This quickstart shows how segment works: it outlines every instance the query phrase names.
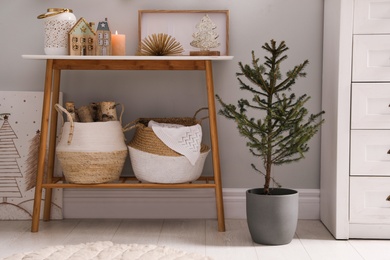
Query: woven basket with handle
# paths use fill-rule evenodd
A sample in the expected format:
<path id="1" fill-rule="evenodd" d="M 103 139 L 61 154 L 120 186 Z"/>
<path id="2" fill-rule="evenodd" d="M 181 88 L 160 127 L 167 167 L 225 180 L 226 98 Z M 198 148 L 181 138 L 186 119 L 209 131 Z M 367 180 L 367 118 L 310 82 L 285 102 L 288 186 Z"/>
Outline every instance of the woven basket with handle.
<path id="1" fill-rule="evenodd" d="M 56 104 L 55 107 L 59 112 L 67 114 L 68 122 L 63 123 L 59 141 L 56 148 L 56 153 L 62 168 L 66 181 L 71 183 L 86 184 L 104 183 L 118 180 L 122 171 L 127 156 L 128 150 L 124 138 L 122 127 L 120 121 L 97 122 L 87 123 L 83 123 L 73 122 L 71 115 L 60 105 Z"/>
<path id="2" fill-rule="evenodd" d="M 155 134 L 152 129 L 153 128 L 148 127 L 148 123 L 152 120 L 159 123 L 163 123 L 176 124 L 186 126 L 192 126 L 197 124 L 201 124 L 202 120 L 206 119 L 207 117 L 196 119 L 198 113 L 208 108 L 202 108 L 197 110 L 193 117 L 167 118 L 140 118 L 130 123 L 125 127 L 125 131 L 130 130 L 128 129 L 137 128 L 133 138 L 128 145 L 136 149 L 149 153 L 165 156 L 183 156 L 176 152 L 163 143 Z"/>
<path id="3" fill-rule="evenodd" d="M 159 123 L 163 123 L 176 124 L 186 126 L 192 126 L 200 123 L 205 118 L 197 119 L 196 117 L 199 112 L 205 108 L 202 108 L 197 111 L 193 117 L 169 118 L 140 118 L 126 126 L 126 130 L 134 128 L 136 129 L 133 139 L 128 144 L 130 158 L 135 177 L 141 181 L 157 183 L 182 183 L 194 181 L 199 178 L 202 172 L 205 161 L 210 149 L 207 145 L 201 144 L 201 153 L 199 159 L 193 166 L 186 157 L 176 152 L 163 143 L 156 135 L 152 128 L 148 127 L 148 123 L 152 120 Z"/>

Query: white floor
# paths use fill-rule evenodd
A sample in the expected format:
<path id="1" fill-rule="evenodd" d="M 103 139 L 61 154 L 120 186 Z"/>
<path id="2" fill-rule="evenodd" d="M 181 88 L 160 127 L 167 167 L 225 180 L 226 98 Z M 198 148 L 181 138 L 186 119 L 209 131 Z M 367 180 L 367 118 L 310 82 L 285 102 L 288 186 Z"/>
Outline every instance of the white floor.
<path id="1" fill-rule="evenodd" d="M 190 252 L 206 255 L 216 260 L 250 260 L 291 259 L 303 260 L 307 259 L 352 260 L 390 260 L 390 240 L 335 240 L 320 221 L 310 220 L 300 220 L 295 237 L 290 244 L 282 246 L 263 246 L 252 242 L 245 220 L 226 219 L 226 232 L 217 232 L 217 220 L 87 220 L 68 220 L 45 222 L 41 222 L 39 233 L 30 233 L 30 221 L 0 221 L 0 259 L 18 252 L 26 252 L 54 245 L 74 244 L 97 241 L 111 241 L 124 244 L 134 243 L 141 244 L 151 244 L 169 247 Z"/>

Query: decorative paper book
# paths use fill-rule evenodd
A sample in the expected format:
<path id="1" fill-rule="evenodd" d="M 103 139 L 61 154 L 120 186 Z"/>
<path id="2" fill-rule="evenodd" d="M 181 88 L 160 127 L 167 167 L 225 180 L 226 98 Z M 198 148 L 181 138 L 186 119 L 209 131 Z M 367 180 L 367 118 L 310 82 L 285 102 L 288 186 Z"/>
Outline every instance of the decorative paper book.
<path id="1" fill-rule="evenodd" d="M 43 92 L 28 92 L 6 91 L 0 91 L 0 220 L 27 219 L 31 219 L 32 215 L 35 187 L 36 172 L 41 123 Z M 51 218 L 56 219 L 62 219 L 62 190 L 54 188 L 53 193 Z M 55 174 L 60 174 L 57 168 Z"/>

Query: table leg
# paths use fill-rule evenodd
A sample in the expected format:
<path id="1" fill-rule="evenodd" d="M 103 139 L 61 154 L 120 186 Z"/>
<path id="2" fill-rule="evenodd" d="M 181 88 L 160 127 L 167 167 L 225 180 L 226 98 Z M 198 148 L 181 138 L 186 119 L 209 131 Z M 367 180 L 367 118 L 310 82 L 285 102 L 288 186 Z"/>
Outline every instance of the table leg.
<path id="1" fill-rule="evenodd" d="M 50 119 L 49 142 L 48 159 L 47 166 L 46 179 L 46 183 L 52 183 L 53 175 L 54 171 L 55 153 L 56 142 L 57 124 L 58 114 L 54 108 L 54 104 L 59 103 L 60 76 L 60 70 L 56 69 L 55 68 L 53 76 L 53 86 L 51 102 L 50 115 L 51 119 Z M 45 200 L 43 220 L 47 221 L 50 220 L 51 212 L 52 188 L 45 188 Z"/>
<path id="2" fill-rule="evenodd" d="M 213 166 L 215 185 L 216 185 L 215 190 L 217 209 L 218 227 L 218 231 L 223 232 L 225 231 L 224 207 L 223 203 L 222 188 L 221 176 L 220 163 L 219 152 L 216 114 L 215 102 L 214 87 L 213 82 L 212 61 L 210 60 L 205 60 L 206 74 L 206 79 L 208 99 L 208 103 L 210 124 L 211 147 L 212 151 L 213 162 Z"/>
<path id="3" fill-rule="evenodd" d="M 37 232 L 39 228 L 40 211 L 41 207 L 42 191 L 42 186 L 44 174 L 45 162 L 46 151 L 48 131 L 48 126 L 50 109 L 51 89 L 52 85 L 53 65 L 53 60 L 49 59 L 46 63 L 46 71 L 44 91 L 43 104 L 42 109 L 41 130 L 39 152 L 38 159 L 36 185 L 35 190 L 33 211 L 31 232 Z"/>

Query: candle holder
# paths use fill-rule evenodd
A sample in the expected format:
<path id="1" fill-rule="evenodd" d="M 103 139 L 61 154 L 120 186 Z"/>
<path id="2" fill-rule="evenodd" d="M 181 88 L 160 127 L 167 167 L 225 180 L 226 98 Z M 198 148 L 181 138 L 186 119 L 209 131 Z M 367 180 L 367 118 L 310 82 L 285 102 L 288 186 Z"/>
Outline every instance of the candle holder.
<path id="1" fill-rule="evenodd" d="M 44 43 L 44 50 L 45 54 L 50 55 L 68 55 L 68 33 L 73 26 L 76 22 L 76 18 L 71 9 L 63 8 L 49 8 L 45 14 L 42 14 L 37 17 L 39 19 L 43 19 L 44 21 L 45 36 Z"/>

